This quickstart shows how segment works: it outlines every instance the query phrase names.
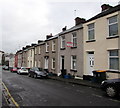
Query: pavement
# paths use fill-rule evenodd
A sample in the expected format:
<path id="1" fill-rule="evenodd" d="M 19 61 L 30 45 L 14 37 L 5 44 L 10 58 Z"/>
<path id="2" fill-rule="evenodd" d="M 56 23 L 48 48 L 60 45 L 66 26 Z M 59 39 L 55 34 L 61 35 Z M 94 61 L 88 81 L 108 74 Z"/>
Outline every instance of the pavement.
<path id="1" fill-rule="evenodd" d="M 86 80 L 78 79 L 68 79 L 56 76 L 49 76 L 50 79 L 61 81 L 66 83 L 70 83 L 80 85 L 91 87 L 96 88 L 100 88 L 100 83 L 98 83 Z"/>

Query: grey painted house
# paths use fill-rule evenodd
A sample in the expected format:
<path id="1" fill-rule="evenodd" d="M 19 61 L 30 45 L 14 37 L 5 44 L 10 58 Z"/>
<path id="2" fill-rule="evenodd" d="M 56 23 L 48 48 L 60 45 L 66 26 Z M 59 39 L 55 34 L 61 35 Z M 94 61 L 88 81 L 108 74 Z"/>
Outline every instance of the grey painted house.
<path id="1" fill-rule="evenodd" d="M 68 74 L 68 73 L 72 75 L 81 77 L 82 79 L 83 75 L 83 28 L 82 23 L 86 22 L 85 21 L 85 19 L 77 17 L 75 20 L 75 26 L 67 30 L 66 31 L 66 27 L 62 29 L 63 31 L 59 34 L 58 45 L 59 45 L 58 49 L 59 55 L 58 54 L 59 58 L 59 67 L 58 72 L 63 73 L 64 75 L 64 73 Z"/>

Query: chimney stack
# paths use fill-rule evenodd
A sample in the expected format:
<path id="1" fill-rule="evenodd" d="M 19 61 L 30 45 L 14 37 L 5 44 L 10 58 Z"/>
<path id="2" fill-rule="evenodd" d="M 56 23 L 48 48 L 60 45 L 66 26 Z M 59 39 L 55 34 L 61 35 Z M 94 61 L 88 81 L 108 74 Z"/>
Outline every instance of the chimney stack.
<path id="1" fill-rule="evenodd" d="M 44 41 L 42 40 L 38 40 L 38 44 Z"/>
<path id="2" fill-rule="evenodd" d="M 31 46 L 35 46 L 37 44 L 32 43 Z"/>
<path id="3" fill-rule="evenodd" d="M 108 4 L 104 4 L 100 7 L 102 8 L 102 12 L 108 9 L 112 8 L 113 7 Z"/>
<path id="4" fill-rule="evenodd" d="M 75 26 L 79 25 L 80 24 L 85 23 L 86 20 L 83 18 L 76 17 L 75 20 Z"/>
<path id="5" fill-rule="evenodd" d="M 63 29 L 62 27 L 62 31 L 66 31 L 67 27 L 66 25 Z"/>
<path id="6" fill-rule="evenodd" d="M 46 39 L 48 39 L 52 37 L 53 37 L 52 34 L 51 32 L 51 34 L 46 36 Z"/>

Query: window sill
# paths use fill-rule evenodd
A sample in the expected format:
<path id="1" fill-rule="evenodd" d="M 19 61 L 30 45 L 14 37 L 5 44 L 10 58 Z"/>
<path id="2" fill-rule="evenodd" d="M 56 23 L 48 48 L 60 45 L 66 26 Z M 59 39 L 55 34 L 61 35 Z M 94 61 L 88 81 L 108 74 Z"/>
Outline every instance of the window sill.
<path id="1" fill-rule="evenodd" d="M 60 48 L 60 50 L 65 50 L 65 48 Z"/>
<path id="2" fill-rule="evenodd" d="M 78 71 L 74 69 L 70 69 L 70 71 L 76 72 Z"/>
<path id="3" fill-rule="evenodd" d="M 112 36 L 110 37 L 105 38 L 108 39 L 119 38 L 119 36 Z"/>
<path id="4" fill-rule="evenodd" d="M 97 40 L 87 40 L 86 42 L 88 43 L 89 42 L 95 42 Z"/>
<path id="5" fill-rule="evenodd" d="M 57 51 L 52 51 L 52 53 L 55 53 Z"/>
<path id="6" fill-rule="evenodd" d="M 72 49 L 77 48 L 77 46 L 73 47 L 70 48 Z"/>

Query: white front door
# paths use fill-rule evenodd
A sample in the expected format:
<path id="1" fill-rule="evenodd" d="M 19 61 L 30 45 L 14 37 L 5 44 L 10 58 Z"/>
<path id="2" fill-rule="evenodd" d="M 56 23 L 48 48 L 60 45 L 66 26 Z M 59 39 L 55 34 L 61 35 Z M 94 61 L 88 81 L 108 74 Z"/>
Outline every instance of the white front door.
<path id="1" fill-rule="evenodd" d="M 94 69 L 94 53 L 93 52 L 89 52 L 88 54 L 87 63 L 87 69 L 88 73 L 87 71 L 88 75 L 92 75 L 93 77 L 93 72 L 92 72 Z"/>

